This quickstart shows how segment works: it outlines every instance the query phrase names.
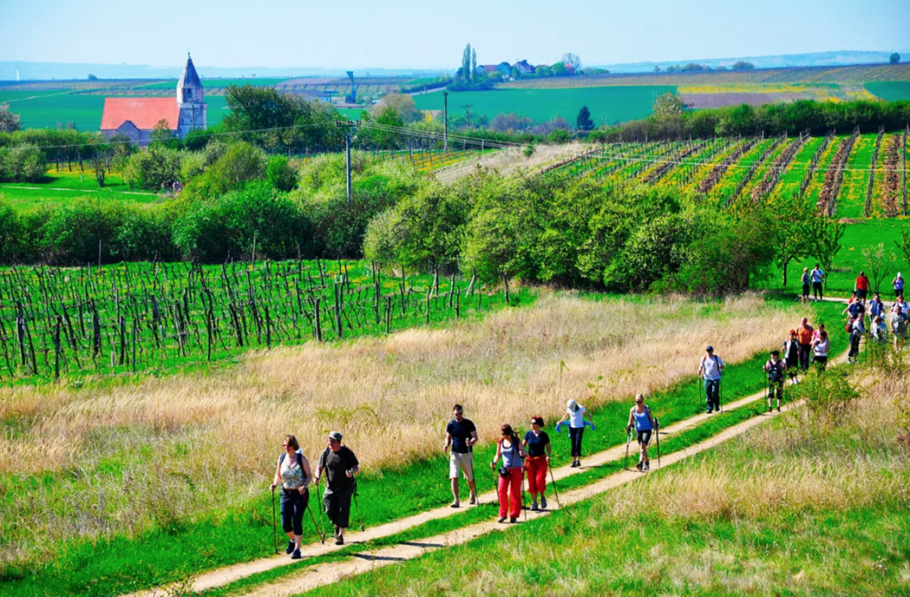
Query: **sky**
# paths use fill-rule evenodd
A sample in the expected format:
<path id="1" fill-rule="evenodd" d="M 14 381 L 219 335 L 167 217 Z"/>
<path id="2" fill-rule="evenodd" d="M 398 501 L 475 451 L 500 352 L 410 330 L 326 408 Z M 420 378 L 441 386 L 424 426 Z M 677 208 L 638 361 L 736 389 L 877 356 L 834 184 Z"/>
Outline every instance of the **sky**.
<path id="1" fill-rule="evenodd" d="M 155 0 L 149 3 L 126 0 L 0 0 L 0 61 L 24 61 L 172 66 L 181 64 L 188 48 L 198 65 L 227 67 L 426 68 L 457 68 L 466 42 L 475 46 L 480 64 L 527 59 L 534 64 L 551 63 L 566 52 L 574 52 L 588 65 L 770 55 L 840 50 L 896 50 L 910 48 L 910 0 L 767 0 L 747 2 L 740 0 L 576 0 L 566 3 L 538 0 L 516 2 L 471 0 L 448 2 L 393 0 L 346 0 L 339 2 L 296 0 L 194 2 L 190 0 Z"/>

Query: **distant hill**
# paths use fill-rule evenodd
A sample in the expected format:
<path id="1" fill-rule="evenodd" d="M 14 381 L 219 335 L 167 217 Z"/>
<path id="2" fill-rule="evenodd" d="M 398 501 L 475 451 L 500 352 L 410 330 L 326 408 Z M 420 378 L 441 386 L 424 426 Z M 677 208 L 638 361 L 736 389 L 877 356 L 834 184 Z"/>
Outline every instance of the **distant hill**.
<path id="1" fill-rule="evenodd" d="M 811 53 L 764 56 L 680 60 L 672 61 L 609 64 L 600 66 L 618 74 L 619 73 L 651 72 L 656 67 L 679 66 L 691 63 L 706 65 L 713 67 L 722 66 L 730 66 L 734 63 L 741 60 L 751 62 L 758 68 L 802 67 L 811 66 L 828 66 L 887 63 L 892 51 L 854 51 L 842 50 L 836 51 Z M 896 50 L 902 57 L 904 61 L 910 61 L 910 49 Z"/>

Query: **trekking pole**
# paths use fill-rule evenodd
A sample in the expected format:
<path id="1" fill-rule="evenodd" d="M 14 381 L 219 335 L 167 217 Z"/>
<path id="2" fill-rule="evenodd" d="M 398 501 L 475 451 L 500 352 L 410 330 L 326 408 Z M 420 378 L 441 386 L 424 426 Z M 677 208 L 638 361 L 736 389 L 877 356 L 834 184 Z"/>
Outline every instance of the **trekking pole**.
<path id="1" fill-rule="evenodd" d="M 655 416 L 655 433 L 657 453 L 658 467 L 660 467 L 660 446 L 659 442 L 660 428 L 659 421 Z"/>
<path id="2" fill-rule="evenodd" d="M 324 504 L 321 490 L 320 479 L 317 478 L 316 483 L 319 502 L 321 508 L 323 508 L 323 504 Z M 321 537 L 325 537 L 325 535 L 322 521 L 322 517 L 320 517 L 319 522 L 318 531 Z"/>
<path id="3" fill-rule="evenodd" d="M 364 526 L 362 521 L 362 517 L 357 498 L 358 494 L 356 478 L 352 477 L 353 483 L 353 497 L 357 511 L 358 515 L 359 524 L 361 532 L 365 531 L 364 530 Z"/>
<path id="4" fill-rule="evenodd" d="M 557 503 L 560 509 L 562 508 L 560 500 L 558 495 L 558 491 L 556 485 L 555 478 L 552 467 L 548 466 L 551 477 L 551 484 L 552 484 Z"/>
<path id="5" fill-rule="evenodd" d="M 273 521 L 274 548 L 274 553 L 278 553 L 277 527 L 276 511 L 275 504 L 275 489 L 274 486 L 271 490 L 272 494 L 271 503 L 272 503 Z"/>
<path id="6" fill-rule="evenodd" d="M 325 544 L 325 538 L 323 534 L 320 530 L 317 524 L 316 520 L 309 503 L 307 505 L 307 509 L 311 516 L 311 518 L 318 536 L 322 544 Z"/>
<path id="7" fill-rule="evenodd" d="M 629 450 L 630 443 L 632 438 L 632 432 L 630 428 L 628 431 L 626 447 L 625 454 L 624 463 L 624 467 L 626 470 L 630 470 L 628 466 Z"/>
<path id="8" fill-rule="evenodd" d="M 523 517 L 525 522 L 527 522 L 527 510 L 525 507 L 525 502 L 524 481 L 525 483 L 524 474 L 524 468 L 520 469 L 521 479 L 521 496 Z"/>

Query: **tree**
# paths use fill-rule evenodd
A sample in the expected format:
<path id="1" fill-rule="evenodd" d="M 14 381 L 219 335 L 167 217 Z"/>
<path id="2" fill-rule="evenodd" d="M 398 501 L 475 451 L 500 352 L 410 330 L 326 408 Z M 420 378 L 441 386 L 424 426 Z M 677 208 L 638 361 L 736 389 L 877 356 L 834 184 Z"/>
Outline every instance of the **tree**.
<path id="1" fill-rule="evenodd" d="M 577 116 L 576 123 L 576 128 L 581 131 L 589 131 L 593 129 L 595 125 L 590 116 L 590 112 L 587 106 L 582 106 Z"/>
<path id="2" fill-rule="evenodd" d="M 581 58 L 573 53 L 566 53 L 561 57 L 561 62 L 566 65 L 568 69 L 575 73 L 580 73 L 582 66 Z"/>
<path id="3" fill-rule="evenodd" d="M 656 117 L 663 118 L 673 116 L 677 116 L 683 113 L 685 109 L 685 105 L 678 94 L 670 92 L 658 96 L 655 100 L 653 106 L 653 110 Z"/>
<path id="4" fill-rule="evenodd" d="M 422 113 L 416 107 L 413 98 L 409 95 L 397 93 L 386 94 L 379 103 L 373 106 L 371 112 L 374 117 L 379 118 L 385 108 L 390 108 L 395 110 L 403 123 L 412 123 L 422 120 Z"/>
<path id="5" fill-rule="evenodd" d="M 100 188 L 104 187 L 106 175 L 109 169 L 111 150 L 107 145 L 98 144 L 93 147 L 92 160 L 92 165 L 96 179 Z"/>
<path id="6" fill-rule="evenodd" d="M 816 218 L 823 218 L 816 213 L 814 205 L 795 196 L 777 198 L 768 204 L 768 208 L 775 214 L 774 222 L 777 228 L 775 248 L 776 250 L 775 261 L 782 274 L 782 287 L 786 288 L 788 280 L 788 267 L 791 262 L 807 255 L 813 244 L 812 232 L 816 229 L 813 225 Z"/>
<path id="7" fill-rule="evenodd" d="M 842 224 L 835 220 L 829 220 L 826 218 L 815 218 L 812 233 L 814 255 L 820 264 L 825 272 L 830 272 L 834 258 L 841 248 L 840 243 L 846 229 L 845 224 Z M 828 275 L 825 278 L 825 286 L 827 287 Z"/>
<path id="8" fill-rule="evenodd" d="M 9 105 L 5 103 L 0 103 L 0 132 L 14 132 L 20 130 L 20 115 L 14 113 L 9 110 Z"/>
<path id="9" fill-rule="evenodd" d="M 95 81 L 98 80 L 98 77 L 91 73 L 89 73 L 87 79 L 87 80 L 91 81 Z"/>
<path id="10" fill-rule="evenodd" d="M 896 52 L 895 52 L 890 55 L 889 59 L 889 63 L 892 64 L 897 64 L 900 62 L 901 58 L 900 54 Z"/>
<path id="11" fill-rule="evenodd" d="M 471 80 L 476 83 L 477 71 L 477 61 L 476 48 L 473 48 L 471 58 Z"/>
<path id="12" fill-rule="evenodd" d="M 653 71 L 655 73 L 659 73 L 663 71 L 659 65 L 655 65 Z"/>
<path id="13" fill-rule="evenodd" d="M 750 62 L 741 60 L 734 63 L 731 67 L 732 70 L 737 71 L 747 71 L 755 69 L 755 65 Z"/>
<path id="14" fill-rule="evenodd" d="M 906 264 L 910 265 L 910 233 L 905 229 L 900 230 L 901 237 L 900 241 L 895 241 L 896 247 L 897 245 Z"/>
<path id="15" fill-rule="evenodd" d="M 273 187 L 278 190 L 287 192 L 293 190 L 297 184 L 297 171 L 291 166 L 288 158 L 281 155 L 277 155 L 269 157 L 266 168 L 266 178 Z"/>
<path id="16" fill-rule="evenodd" d="M 471 64 L 472 50 L 469 42 L 464 49 L 463 52 L 461 68 L 462 70 L 462 77 L 465 82 L 469 82 L 471 79 Z"/>
<path id="17" fill-rule="evenodd" d="M 166 119 L 162 119 L 156 123 L 150 136 L 149 147 L 165 147 L 169 149 L 179 149 L 180 145 L 180 140 L 175 137 L 174 133 L 170 128 L 168 121 Z"/>
<path id="18" fill-rule="evenodd" d="M 863 248 L 862 253 L 865 264 L 871 275 L 872 288 L 873 292 L 879 292 L 881 282 L 889 275 L 889 269 L 897 262 L 897 257 L 892 249 L 886 250 L 884 243 L 879 243 L 875 245 Z"/>
<path id="19" fill-rule="evenodd" d="M 568 69 L 565 64 L 561 62 L 558 62 L 551 65 L 550 70 L 553 76 L 565 76 L 569 74 Z M 516 78 L 514 74 L 513 73 L 513 78 Z M 517 72 L 515 68 L 512 70 Z"/>

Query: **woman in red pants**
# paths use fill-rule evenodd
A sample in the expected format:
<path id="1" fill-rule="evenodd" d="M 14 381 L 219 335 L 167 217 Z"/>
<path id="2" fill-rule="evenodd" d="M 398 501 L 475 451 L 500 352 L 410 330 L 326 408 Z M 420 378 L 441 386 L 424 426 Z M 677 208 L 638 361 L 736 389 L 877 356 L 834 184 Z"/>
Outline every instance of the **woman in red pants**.
<path id="1" fill-rule="evenodd" d="M 528 454 L 525 466 L 527 471 L 529 492 L 532 500 L 531 510 L 546 509 L 547 505 L 545 496 L 546 484 L 546 477 L 551 455 L 551 444 L 547 433 L 543 431 L 544 421 L 540 415 L 531 418 L 531 430 L 526 433 L 522 444 Z M 540 497 L 540 508 L 538 508 L 538 493 Z"/>
<path id="2" fill-rule="evenodd" d="M 501 426 L 501 437 L 497 444 L 496 458 L 491 463 L 491 468 L 495 469 L 501 457 L 504 465 L 498 471 L 499 522 L 503 524 L 508 516 L 511 523 L 515 523 L 520 515 L 522 504 L 523 459 L 526 455 L 517 437 L 509 423 Z"/>

